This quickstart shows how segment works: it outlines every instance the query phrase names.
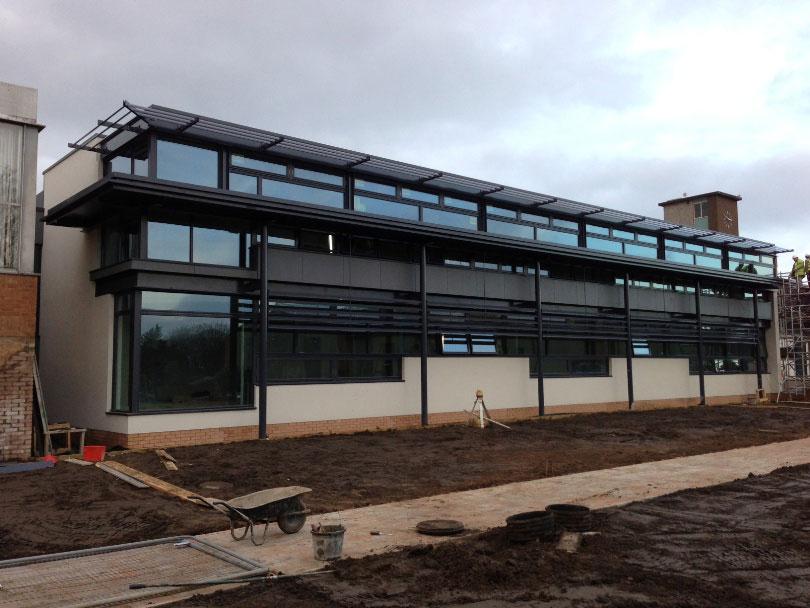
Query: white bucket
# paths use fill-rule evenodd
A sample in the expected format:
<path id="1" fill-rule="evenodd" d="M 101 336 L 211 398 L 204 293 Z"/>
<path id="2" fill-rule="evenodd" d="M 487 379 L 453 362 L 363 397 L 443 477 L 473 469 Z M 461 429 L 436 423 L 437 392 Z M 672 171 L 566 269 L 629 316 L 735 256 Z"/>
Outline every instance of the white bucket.
<path id="1" fill-rule="evenodd" d="M 340 558 L 342 551 L 345 528 L 341 525 L 322 525 L 317 529 L 313 529 L 311 533 L 312 534 L 314 554 L 315 559 L 321 561 L 328 561 Z"/>

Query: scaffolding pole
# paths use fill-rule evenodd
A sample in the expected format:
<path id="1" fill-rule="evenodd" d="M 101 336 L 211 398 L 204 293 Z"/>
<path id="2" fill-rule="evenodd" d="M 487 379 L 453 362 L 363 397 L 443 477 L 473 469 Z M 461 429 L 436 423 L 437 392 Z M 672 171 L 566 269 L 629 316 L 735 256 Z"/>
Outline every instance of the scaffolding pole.
<path id="1" fill-rule="evenodd" d="M 800 280 L 782 274 L 778 295 L 779 344 L 780 352 L 779 390 L 776 402 L 810 402 L 810 352 L 808 348 L 810 341 L 810 287 L 805 287 Z"/>

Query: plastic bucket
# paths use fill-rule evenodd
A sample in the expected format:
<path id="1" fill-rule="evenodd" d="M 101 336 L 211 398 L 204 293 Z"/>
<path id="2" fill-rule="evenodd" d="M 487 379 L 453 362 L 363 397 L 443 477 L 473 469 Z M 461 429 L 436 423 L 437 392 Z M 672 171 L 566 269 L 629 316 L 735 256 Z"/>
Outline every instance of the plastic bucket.
<path id="1" fill-rule="evenodd" d="M 91 462 L 99 462 L 103 461 L 105 457 L 106 447 L 102 445 L 84 445 L 82 455 L 83 460 Z"/>
<path id="2" fill-rule="evenodd" d="M 313 529 L 311 533 L 312 535 L 314 554 L 315 559 L 321 561 L 328 561 L 340 558 L 342 551 L 345 528 L 341 525 L 321 525 L 317 530 Z"/>

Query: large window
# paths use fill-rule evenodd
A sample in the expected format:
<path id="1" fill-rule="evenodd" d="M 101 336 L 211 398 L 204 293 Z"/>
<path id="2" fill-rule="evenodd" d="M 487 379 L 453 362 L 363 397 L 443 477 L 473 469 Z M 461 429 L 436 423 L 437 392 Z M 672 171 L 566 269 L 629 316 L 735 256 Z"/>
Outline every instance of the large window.
<path id="1" fill-rule="evenodd" d="M 215 188 L 218 186 L 218 154 L 216 150 L 209 149 L 163 140 L 157 140 L 157 178 Z"/>
<path id="2" fill-rule="evenodd" d="M 115 315 L 114 338 L 115 347 L 113 357 L 113 397 L 111 407 L 112 411 L 129 412 L 131 408 L 131 354 L 133 345 L 132 340 L 132 294 L 125 294 L 115 298 Z"/>
<path id="3" fill-rule="evenodd" d="M 414 334 L 324 333 L 309 332 L 271 331 L 269 349 L 269 379 L 273 384 L 401 380 L 403 355 L 415 355 L 419 353 L 419 336 Z"/>
<path id="4" fill-rule="evenodd" d="M 230 266 L 249 266 L 248 253 L 250 236 L 247 232 L 228 229 L 149 221 L 147 225 L 147 258 L 155 260 Z"/>
<path id="5" fill-rule="evenodd" d="M 144 176 L 148 176 L 148 153 L 149 147 L 147 141 L 139 140 L 138 144 L 134 144 L 119 152 L 114 157 L 109 160 L 109 171 L 112 173 L 120 173 L 132 175 Z"/>
<path id="6" fill-rule="evenodd" d="M 657 258 L 657 238 L 654 236 L 629 230 L 589 224 L 586 227 L 586 247 L 596 250 L 601 251 L 654 259 Z"/>
<path id="7" fill-rule="evenodd" d="M 23 128 L 18 125 L 0 123 L 0 269 L 18 269 L 20 260 L 21 232 L 22 187 L 23 176 L 22 159 L 22 146 Z"/>
<path id="8" fill-rule="evenodd" d="M 190 262 L 191 226 L 156 222 L 148 222 L 148 238 L 147 255 L 148 259 L 172 261 Z"/>
<path id="9" fill-rule="evenodd" d="M 473 202 L 407 187 L 402 187 L 360 179 L 354 179 L 354 187 L 356 191 L 353 201 L 354 211 L 444 226 L 455 229 L 478 230 L 478 204 Z"/>
<path id="10" fill-rule="evenodd" d="M 776 257 L 769 255 L 762 255 L 729 250 L 728 254 L 729 260 L 729 268 L 734 271 L 747 273 L 767 276 L 772 275 L 776 272 Z"/>
<path id="11" fill-rule="evenodd" d="M 344 208 L 343 176 L 286 164 L 253 158 L 237 154 L 231 154 L 228 175 L 228 189 L 234 191 L 291 202 L 318 205 L 339 208 Z"/>
<path id="12" fill-rule="evenodd" d="M 187 294 L 166 294 L 158 292 L 143 292 L 142 299 L 139 334 L 140 360 L 139 397 L 139 412 L 166 410 L 217 408 L 249 405 L 252 401 L 252 364 L 251 301 L 226 296 Z"/>
<path id="13" fill-rule="evenodd" d="M 101 229 L 101 244 L 100 263 L 102 267 L 119 263 L 123 261 L 138 258 L 139 254 L 139 218 L 128 219 L 117 218 L 103 222 Z"/>

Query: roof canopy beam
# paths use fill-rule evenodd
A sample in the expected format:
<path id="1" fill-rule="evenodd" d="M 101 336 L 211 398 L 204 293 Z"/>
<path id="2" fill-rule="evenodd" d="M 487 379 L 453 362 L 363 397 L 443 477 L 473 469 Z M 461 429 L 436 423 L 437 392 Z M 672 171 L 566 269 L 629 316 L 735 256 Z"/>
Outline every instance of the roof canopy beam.
<path id="1" fill-rule="evenodd" d="M 195 137 L 225 145 L 244 147 L 263 152 L 272 148 L 275 155 L 295 159 L 306 160 L 345 169 L 361 168 L 362 173 L 383 179 L 429 185 L 433 188 L 447 192 L 475 198 L 487 198 L 487 202 L 520 208 L 536 209 L 542 207 L 553 213 L 576 218 L 590 217 L 608 224 L 627 226 L 657 234 L 669 234 L 683 238 L 723 245 L 733 244 L 736 248 L 751 251 L 769 250 L 790 251 L 771 244 L 711 231 L 704 231 L 647 217 L 520 189 L 379 157 L 237 124 L 157 105 L 139 106 L 125 100 L 122 106 L 73 143 L 69 144 L 71 148 L 91 151 L 103 154 L 114 153 L 118 148 L 116 135 L 126 131 L 141 133 L 153 129 L 170 133 L 192 132 Z M 137 125 L 132 117 L 139 119 Z"/>

